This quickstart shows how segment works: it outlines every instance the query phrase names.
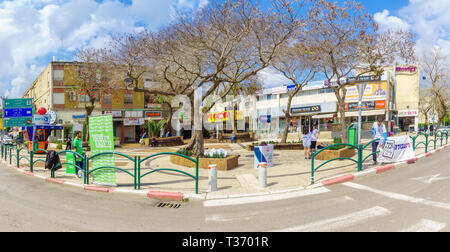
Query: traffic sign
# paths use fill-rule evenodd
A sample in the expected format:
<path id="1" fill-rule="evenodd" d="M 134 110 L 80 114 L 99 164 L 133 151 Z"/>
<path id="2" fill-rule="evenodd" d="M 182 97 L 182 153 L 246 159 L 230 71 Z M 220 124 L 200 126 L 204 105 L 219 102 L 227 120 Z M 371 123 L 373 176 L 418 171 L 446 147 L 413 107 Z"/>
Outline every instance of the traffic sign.
<path id="1" fill-rule="evenodd" d="M 32 121 L 33 123 L 33 118 L 31 117 L 15 117 L 11 118 L 4 118 L 4 126 L 7 127 L 29 127 L 33 126 Z"/>
<path id="2" fill-rule="evenodd" d="M 32 108 L 14 108 L 10 109 L 4 109 L 4 116 L 5 118 L 22 117 L 31 117 L 32 115 Z"/>
<path id="3" fill-rule="evenodd" d="M 4 107 L 5 109 L 22 108 L 32 108 L 33 106 L 33 99 L 31 98 L 25 98 L 21 99 L 5 99 L 4 102 Z"/>

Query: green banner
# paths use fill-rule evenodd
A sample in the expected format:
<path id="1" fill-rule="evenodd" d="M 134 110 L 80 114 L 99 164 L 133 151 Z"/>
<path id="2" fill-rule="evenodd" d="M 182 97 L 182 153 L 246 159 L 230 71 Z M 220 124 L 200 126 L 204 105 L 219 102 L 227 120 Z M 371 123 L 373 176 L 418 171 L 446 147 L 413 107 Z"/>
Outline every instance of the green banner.
<path id="1" fill-rule="evenodd" d="M 74 165 L 76 164 L 75 161 L 75 155 L 72 153 L 66 153 L 66 174 L 75 174 L 75 172 L 76 170 Z"/>
<path id="2" fill-rule="evenodd" d="M 91 156 L 104 152 L 114 152 L 114 142 L 113 123 L 113 119 L 112 115 L 106 115 L 102 116 L 93 116 L 89 117 L 89 131 L 90 139 L 89 137 L 91 152 Z M 117 185 L 116 180 L 116 173 L 114 168 L 104 169 L 98 170 L 92 173 L 93 183 L 97 184 L 115 186 Z M 89 170 L 93 170 L 100 167 L 115 167 L 115 160 L 114 155 L 102 155 L 97 157 L 92 160 L 92 168 Z"/>

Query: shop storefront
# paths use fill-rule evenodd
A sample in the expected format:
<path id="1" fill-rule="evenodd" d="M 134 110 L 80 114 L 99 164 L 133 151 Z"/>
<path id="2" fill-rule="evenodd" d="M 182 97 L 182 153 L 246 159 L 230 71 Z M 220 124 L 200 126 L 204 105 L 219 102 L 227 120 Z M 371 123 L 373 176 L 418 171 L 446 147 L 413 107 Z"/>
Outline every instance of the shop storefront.
<path id="1" fill-rule="evenodd" d="M 399 127 L 401 131 L 416 131 L 418 128 L 418 118 L 419 114 L 418 110 L 400 110 L 399 112 L 398 110 L 399 123 Z"/>
<path id="2" fill-rule="evenodd" d="M 138 142 L 140 137 L 141 131 L 141 129 L 145 123 L 144 115 L 144 111 L 140 110 L 141 111 L 125 111 L 124 115 L 122 132 L 123 136 L 122 137 L 122 141 L 126 143 L 133 143 Z"/>

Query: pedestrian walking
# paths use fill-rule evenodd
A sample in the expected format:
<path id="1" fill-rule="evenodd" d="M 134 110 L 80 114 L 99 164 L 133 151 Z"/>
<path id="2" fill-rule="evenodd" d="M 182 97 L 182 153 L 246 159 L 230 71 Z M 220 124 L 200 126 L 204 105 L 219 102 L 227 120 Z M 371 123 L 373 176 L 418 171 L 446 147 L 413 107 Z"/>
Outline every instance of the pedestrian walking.
<path id="1" fill-rule="evenodd" d="M 387 139 L 387 131 L 385 126 L 383 123 L 381 118 L 378 118 L 377 122 L 374 123 L 372 129 L 372 135 L 373 139 L 380 139 L 382 140 L 381 144 L 379 140 L 372 142 L 373 163 L 375 166 L 377 163 L 377 157 L 376 152 L 378 148 L 378 146 L 383 147 L 384 147 L 385 144 Z"/>
<path id="2" fill-rule="evenodd" d="M 75 164 L 76 164 L 75 168 L 76 172 L 75 174 L 80 178 L 81 178 L 81 175 L 78 173 L 80 169 L 84 170 L 84 164 L 82 156 L 83 156 L 83 146 L 81 136 L 82 135 L 81 132 L 76 132 L 75 135 L 74 143 L 73 143 L 76 153 L 80 154 L 79 155 L 75 155 Z"/>
<path id="3" fill-rule="evenodd" d="M 304 149 L 304 153 L 305 159 L 310 159 L 311 157 L 310 149 L 311 145 L 311 138 L 310 140 L 311 134 L 308 127 L 306 126 L 304 126 L 302 132 L 302 137 Z"/>
<path id="4" fill-rule="evenodd" d="M 317 145 L 317 140 L 320 133 L 318 129 L 317 130 L 317 126 L 314 125 L 312 128 L 310 140 L 311 140 L 311 151 L 314 152 L 316 151 Z"/>
<path id="5" fill-rule="evenodd" d="M 66 150 L 71 150 L 72 148 L 72 139 L 69 137 L 71 136 L 67 137 L 66 148 Z"/>

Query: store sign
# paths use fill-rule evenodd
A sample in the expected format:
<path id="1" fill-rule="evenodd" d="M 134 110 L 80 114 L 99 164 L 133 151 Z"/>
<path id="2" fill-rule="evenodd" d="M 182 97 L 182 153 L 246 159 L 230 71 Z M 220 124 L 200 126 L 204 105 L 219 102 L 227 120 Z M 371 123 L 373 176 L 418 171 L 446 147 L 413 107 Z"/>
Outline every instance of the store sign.
<path id="1" fill-rule="evenodd" d="M 72 119 L 85 119 L 86 117 L 86 115 L 74 115 L 73 114 Z"/>
<path id="2" fill-rule="evenodd" d="M 148 118 L 151 117 L 149 118 L 154 117 L 162 117 L 162 112 L 160 111 L 146 111 L 145 115 L 147 116 L 144 116 Z"/>
<path id="3" fill-rule="evenodd" d="M 287 87 L 287 92 L 293 92 L 297 90 L 297 86 L 295 85 L 290 85 L 288 86 Z"/>
<path id="4" fill-rule="evenodd" d="M 315 105 L 317 106 L 311 106 L 299 107 L 291 108 L 291 114 L 296 114 L 309 113 L 320 112 L 321 110 L 321 106 L 319 105 Z"/>
<path id="5" fill-rule="evenodd" d="M 386 101 L 384 100 L 381 101 L 368 101 L 362 102 L 362 105 L 361 110 L 365 111 L 366 110 L 367 110 L 386 109 Z M 359 109 L 358 103 L 346 103 L 345 106 L 345 111 L 358 111 Z"/>
<path id="6" fill-rule="evenodd" d="M 271 123 L 271 115 L 261 115 L 263 116 L 259 116 L 259 121 L 262 123 Z"/>
<path id="7" fill-rule="evenodd" d="M 143 118 L 143 111 L 125 111 L 125 118 Z"/>
<path id="8" fill-rule="evenodd" d="M 50 123 L 50 115 L 34 115 L 33 118 L 33 123 L 37 125 L 49 125 Z"/>
<path id="9" fill-rule="evenodd" d="M 412 65 L 411 66 L 405 67 L 396 67 L 396 72 L 399 73 L 415 73 L 417 71 L 417 67 Z"/>
<path id="10" fill-rule="evenodd" d="M 112 115 L 112 116 L 117 118 L 118 117 L 122 117 L 122 111 L 105 111 L 104 114 L 107 115 Z"/>
<path id="11" fill-rule="evenodd" d="M 398 116 L 401 117 L 414 117 L 418 116 L 419 113 L 418 110 L 402 110 L 398 112 Z"/>
<path id="12" fill-rule="evenodd" d="M 144 118 L 125 118 L 124 121 L 124 126 L 139 126 L 144 124 L 145 122 Z"/>
<path id="13" fill-rule="evenodd" d="M 227 121 L 231 119 L 232 113 L 234 111 L 225 111 L 221 112 L 211 113 L 207 114 L 207 121 L 211 123 L 214 122 L 222 122 Z M 241 111 L 236 111 L 235 114 L 235 119 L 238 120 L 243 120 L 243 112 Z"/>
<path id="14" fill-rule="evenodd" d="M 360 76 L 357 78 L 353 77 L 349 77 L 347 82 L 364 82 L 377 81 L 381 81 L 381 75 L 372 75 L 368 76 Z"/>

